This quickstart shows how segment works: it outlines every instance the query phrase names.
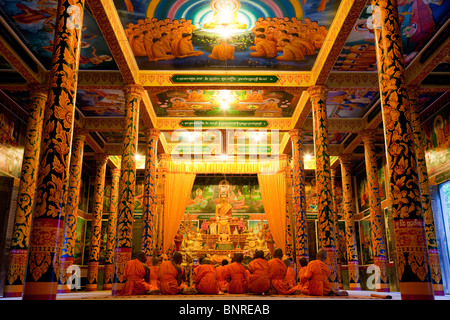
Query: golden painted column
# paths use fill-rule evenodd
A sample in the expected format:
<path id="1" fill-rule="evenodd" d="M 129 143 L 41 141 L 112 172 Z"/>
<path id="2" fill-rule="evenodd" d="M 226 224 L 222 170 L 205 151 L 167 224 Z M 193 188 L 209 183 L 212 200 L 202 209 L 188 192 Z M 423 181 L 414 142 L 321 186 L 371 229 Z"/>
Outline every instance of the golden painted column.
<path id="1" fill-rule="evenodd" d="M 47 100 L 48 91 L 48 87 L 44 86 L 35 86 L 30 88 L 31 92 L 30 97 L 31 97 L 30 112 L 27 125 L 23 159 L 15 215 L 15 220 L 14 231 L 8 259 L 6 278 L 4 289 L 4 297 L 21 297 L 23 289 L 27 262 L 27 257 L 29 245 L 32 220 L 36 189 L 41 141 L 45 105 Z"/>
<path id="2" fill-rule="evenodd" d="M 146 132 L 146 156 L 145 169 L 144 184 L 143 205 L 142 226 L 143 224 L 142 234 L 141 249 L 143 250 L 147 257 L 153 256 L 153 244 L 156 233 L 154 221 L 155 220 L 156 202 L 156 180 L 157 152 L 157 145 L 159 136 L 161 132 L 156 129 L 148 129 Z"/>
<path id="3" fill-rule="evenodd" d="M 108 219 L 107 234 L 106 250 L 104 272 L 103 286 L 103 290 L 112 290 L 112 286 L 114 273 L 114 253 L 116 242 L 117 220 L 118 204 L 119 194 L 119 190 L 120 168 L 115 168 L 111 170 L 111 188 L 110 207 Z"/>
<path id="4" fill-rule="evenodd" d="M 299 259 L 304 256 L 309 262 L 309 255 L 307 227 L 306 202 L 305 191 L 305 177 L 303 157 L 303 141 L 302 143 L 303 134 L 302 130 L 298 129 L 289 131 L 292 143 L 293 171 L 292 183 L 293 193 L 293 203 L 295 222 L 295 246 L 296 254 L 295 254 L 297 270 L 300 270 Z"/>
<path id="5" fill-rule="evenodd" d="M 345 230 L 347 246 L 348 277 L 350 290 L 361 290 L 359 271 L 358 257 L 354 218 L 354 204 L 352 186 L 351 172 L 352 160 L 350 155 L 345 154 L 338 157 L 341 165 L 342 188 L 343 192 L 343 205 L 345 220 Z"/>
<path id="6" fill-rule="evenodd" d="M 430 190 L 428 180 L 428 174 L 426 165 L 425 148 L 427 141 L 424 135 L 420 122 L 419 114 L 417 109 L 418 105 L 419 93 L 418 88 L 408 88 L 411 116 L 411 120 L 413 132 L 415 149 L 421 193 L 422 205 L 426 231 L 429 257 L 430 261 L 432 279 L 433 283 L 434 295 L 443 296 L 444 292 L 443 281 L 442 277 L 437 243 L 434 220 L 431 203 Z"/>
<path id="7" fill-rule="evenodd" d="M 114 295 L 118 294 L 122 289 L 126 280 L 122 277 L 126 263 L 131 260 L 132 252 L 132 237 L 134 214 L 135 182 L 136 180 L 136 161 L 135 157 L 137 153 L 139 114 L 139 106 L 144 88 L 139 85 L 128 85 L 124 88 L 125 100 L 125 124 L 123 148 L 121 163 L 121 170 L 119 188 L 119 199 L 117 237 L 114 260 L 115 266 L 112 293 Z"/>
<path id="8" fill-rule="evenodd" d="M 86 287 L 86 291 L 97 291 L 98 272 L 101 243 L 101 230 L 102 224 L 103 206 L 105 183 L 105 179 L 108 156 L 107 154 L 97 154 L 96 159 L 96 168 L 93 199 L 93 206 L 91 228 L 90 244 L 88 266 L 88 270 Z"/>
<path id="9" fill-rule="evenodd" d="M 157 255 L 163 254 L 164 224 L 164 217 L 165 195 L 165 182 L 167 170 L 166 163 L 171 160 L 170 154 L 161 154 L 158 164 L 157 171 L 156 199 L 156 214 L 157 220 L 156 224 L 157 232 L 156 239 L 156 243 L 154 243 L 154 249 Z"/>
<path id="10" fill-rule="evenodd" d="M 339 218 L 338 209 L 338 205 L 336 200 L 337 196 L 336 189 L 336 174 L 337 169 L 331 169 L 331 181 L 332 195 L 333 203 L 334 221 L 336 240 L 336 248 L 337 248 L 339 248 L 340 244 L 340 239 L 338 235 L 338 222 Z M 336 249 L 337 253 L 336 259 L 337 261 L 337 271 L 338 275 L 339 289 L 342 290 L 344 289 L 343 285 L 342 274 L 342 260 L 339 253 L 340 251 Z"/>
<path id="11" fill-rule="evenodd" d="M 84 144 L 87 133 L 87 131 L 80 129 L 74 129 L 70 167 L 69 174 L 70 172 L 67 199 L 65 209 L 65 216 L 64 239 L 61 256 L 61 265 L 58 289 L 58 293 L 71 292 L 71 287 L 67 285 L 67 281 L 72 273 L 67 271 L 73 263 L 74 257 L 74 250 L 76 235 L 76 231 L 80 190 L 82 179 L 81 181 Z"/>
<path id="12" fill-rule="evenodd" d="M 380 268 L 380 277 L 376 284 L 376 290 L 380 292 L 390 292 L 387 265 L 387 251 L 386 246 L 384 216 L 381 207 L 380 190 L 380 184 L 377 173 L 376 151 L 374 142 L 375 136 L 374 131 L 367 130 L 362 133 L 365 151 L 365 162 L 368 185 L 368 196 L 369 200 L 370 216 L 372 235 L 372 248 L 374 259 L 374 264 Z"/>
<path id="13" fill-rule="evenodd" d="M 48 98 L 44 116 L 41 152 L 37 184 L 36 201 L 31 233 L 27 272 L 25 280 L 23 299 L 45 299 L 52 300 L 56 298 L 60 265 L 60 259 L 64 227 L 64 203 L 67 188 L 75 102 L 77 83 L 77 75 L 82 24 L 84 9 L 84 0 L 59 0 L 55 24 L 55 33 L 51 66 Z"/>
<path id="14" fill-rule="evenodd" d="M 294 223 L 293 218 L 293 196 L 292 191 L 293 193 L 292 184 L 292 170 L 288 165 L 284 169 L 286 188 L 285 200 L 286 206 L 286 213 L 285 218 L 286 222 L 285 231 L 285 250 L 284 254 L 288 257 L 293 258 L 294 256 L 295 245 L 293 242 L 293 227 Z"/>
<path id="15" fill-rule="evenodd" d="M 337 273 L 337 259 L 335 237 L 335 229 L 334 214 L 332 208 L 331 179 L 329 146 L 328 139 L 327 117 L 326 108 L 326 100 L 328 91 L 325 86 L 311 86 L 308 90 L 312 106 L 314 134 L 316 169 L 316 184 L 318 199 L 318 242 L 319 248 L 323 248 L 327 253 L 327 258 L 326 263 L 331 267 L 332 273 L 330 280 L 335 289 L 339 288 Z"/>
<path id="16" fill-rule="evenodd" d="M 426 237 L 424 217 L 422 211 L 419 180 L 416 160 L 410 109 L 407 89 L 398 13 L 398 5 L 396 0 L 373 0 L 374 16 L 373 23 L 374 29 L 381 99 L 387 154 L 387 162 L 390 174 L 389 181 L 389 187 L 390 197 L 393 201 L 393 217 L 399 281 L 402 300 L 434 300 Z"/>

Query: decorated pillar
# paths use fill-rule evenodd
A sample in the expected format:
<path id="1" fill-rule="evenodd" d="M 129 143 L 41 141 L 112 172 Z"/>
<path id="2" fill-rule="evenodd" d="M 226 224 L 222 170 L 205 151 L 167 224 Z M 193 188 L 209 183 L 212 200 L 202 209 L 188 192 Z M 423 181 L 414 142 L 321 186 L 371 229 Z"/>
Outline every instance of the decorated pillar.
<path id="1" fill-rule="evenodd" d="M 136 178 L 136 161 L 135 157 L 137 153 L 139 114 L 139 107 L 143 91 L 143 87 L 139 85 L 128 85 L 124 88 L 125 100 L 125 123 L 124 138 L 121 165 L 121 170 L 119 186 L 119 199 L 117 237 L 115 252 L 115 269 L 113 283 L 112 294 L 115 295 L 121 291 L 126 281 L 123 277 L 123 274 L 126 263 L 131 260 L 132 252 L 132 237 L 134 213 L 135 182 Z"/>
<path id="2" fill-rule="evenodd" d="M 381 208 L 380 189 L 380 184 L 377 173 L 377 168 L 376 153 L 374 141 L 375 135 L 374 131 L 368 130 L 362 133 L 365 151 L 365 162 L 368 185 L 368 191 L 372 239 L 372 248 L 374 259 L 374 263 L 380 270 L 376 285 L 376 290 L 380 292 L 389 292 L 389 281 L 387 269 L 387 251 L 386 246 L 384 216 Z"/>
<path id="3" fill-rule="evenodd" d="M 157 145 L 159 136 L 161 132 L 156 129 L 148 129 L 146 132 L 146 155 L 145 170 L 144 183 L 143 206 L 142 224 L 143 224 L 142 234 L 141 249 L 143 250 L 147 257 L 153 256 L 153 247 L 155 227 L 154 220 L 156 208 L 156 177 L 157 155 Z"/>
<path id="4" fill-rule="evenodd" d="M 398 267 L 399 285 L 402 299 L 409 300 L 430 300 L 434 299 L 425 229 L 425 225 L 421 202 L 419 181 L 411 121 L 411 116 L 407 89 L 406 84 L 405 68 L 399 23 L 397 0 L 373 0 L 373 19 L 380 90 L 387 154 L 387 162 L 390 174 L 389 181 L 389 187 L 390 197 L 393 201 L 393 212 L 394 230 Z"/>
<path id="5" fill-rule="evenodd" d="M 101 244 L 101 229 L 103 210 L 103 206 L 105 183 L 106 168 L 108 159 L 108 155 L 104 154 L 98 154 L 96 160 L 96 169 L 94 186 L 93 203 L 90 243 L 87 278 L 86 291 L 96 291 L 97 289 L 98 273 L 99 259 Z"/>
<path id="6" fill-rule="evenodd" d="M 427 239 L 428 251 L 430 262 L 432 281 L 433 283 L 434 295 L 443 296 L 444 292 L 443 281 L 442 277 L 437 243 L 434 220 L 431 203 L 430 190 L 428 179 L 428 174 L 426 165 L 425 148 L 427 141 L 421 126 L 418 110 L 418 106 L 419 92 L 418 88 L 408 88 L 411 116 L 411 120 L 414 139 L 414 144 L 417 163 L 418 173 L 421 191 L 421 198 Z"/>
<path id="7" fill-rule="evenodd" d="M 165 195 L 165 182 L 167 170 L 166 164 L 171 158 L 170 154 L 161 154 L 158 165 L 157 170 L 156 198 L 156 216 L 157 220 L 156 225 L 157 230 L 156 241 L 154 245 L 154 249 L 157 255 L 163 254 L 164 226 L 164 217 Z"/>
<path id="8" fill-rule="evenodd" d="M 292 176 L 292 169 L 287 165 L 284 170 L 286 186 L 285 202 L 286 204 L 286 214 L 285 218 L 286 222 L 285 237 L 285 252 L 284 252 L 287 257 L 293 258 L 295 249 L 293 239 L 293 225 L 294 227 L 293 218 L 293 211 Z"/>
<path id="9" fill-rule="evenodd" d="M 60 264 L 60 259 L 63 236 L 64 220 L 63 204 L 66 197 L 66 193 L 69 164 L 77 83 L 77 75 L 82 24 L 84 9 L 84 0 L 59 0 L 57 8 L 53 53 L 49 78 L 49 93 L 44 118 L 41 152 L 37 184 L 36 201 L 30 241 L 27 272 L 25 280 L 23 299 L 56 299 Z"/>
<path id="10" fill-rule="evenodd" d="M 312 106 L 313 116 L 314 138 L 316 166 L 316 184 L 318 199 L 318 240 L 319 248 L 323 248 L 327 253 L 327 264 L 331 267 L 332 273 L 330 280 L 335 288 L 338 289 L 337 266 L 334 219 L 334 214 L 332 208 L 331 179 L 330 165 L 326 105 L 326 100 L 328 91 L 325 86 L 311 86 L 308 90 Z"/>
<path id="11" fill-rule="evenodd" d="M 61 258 L 61 269 L 58 288 L 58 293 L 71 292 L 71 285 L 66 283 L 72 273 L 69 267 L 73 265 L 74 255 L 78 210 L 80 189 L 81 185 L 82 166 L 83 158 L 84 144 L 87 132 L 82 129 L 75 129 L 73 139 L 70 165 L 68 190 L 65 213 L 65 218 L 64 237 Z"/>
<path id="12" fill-rule="evenodd" d="M 118 204 L 119 194 L 119 190 L 120 168 L 115 168 L 111 170 L 111 188 L 110 207 L 108 219 L 106 248 L 104 272 L 103 286 L 103 290 L 112 290 L 113 277 L 114 273 L 114 253 L 116 242 L 117 220 Z"/>
<path id="13" fill-rule="evenodd" d="M 361 290 L 360 282 L 358 258 L 357 249 L 354 216 L 354 204 L 352 188 L 351 169 L 352 161 L 350 155 L 340 155 L 339 159 L 341 166 L 342 187 L 343 193 L 343 205 L 345 220 L 345 229 L 347 248 L 349 288 L 352 290 Z"/>
<path id="14" fill-rule="evenodd" d="M 338 234 L 339 230 L 338 228 L 339 214 L 337 199 L 336 186 L 336 174 L 337 169 L 331 169 L 331 181 L 332 195 L 333 203 L 334 221 L 336 240 L 336 250 L 337 254 L 336 258 L 337 262 L 337 269 L 338 277 L 339 289 L 342 290 L 344 289 L 343 285 L 342 272 L 342 261 L 340 251 L 338 248 L 340 248 L 340 238 Z"/>
<path id="15" fill-rule="evenodd" d="M 44 113 L 48 92 L 48 87 L 41 86 L 37 87 L 30 87 L 31 93 L 31 97 L 30 112 L 27 125 L 23 159 L 18 194 L 14 230 L 11 247 L 9 254 L 4 292 L 4 297 L 21 297 L 23 290 L 30 236 L 34 204 L 35 202 L 36 185 L 39 167 L 39 160 Z"/>
<path id="16" fill-rule="evenodd" d="M 303 132 L 297 128 L 289 132 L 292 143 L 293 167 L 292 187 L 293 189 L 293 206 L 295 221 L 295 245 L 296 255 L 295 253 L 297 270 L 300 270 L 299 259 L 304 256 L 309 262 L 309 253 L 307 231 L 306 199 L 305 194 L 305 176 L 303 158 L 303 144 L 302 140 L 303 136 Z"/>

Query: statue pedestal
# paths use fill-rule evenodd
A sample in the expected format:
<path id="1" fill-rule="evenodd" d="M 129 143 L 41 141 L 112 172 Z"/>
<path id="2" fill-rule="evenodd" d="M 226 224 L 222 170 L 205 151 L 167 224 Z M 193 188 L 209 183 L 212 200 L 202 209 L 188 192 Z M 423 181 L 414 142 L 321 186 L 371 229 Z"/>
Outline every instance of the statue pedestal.
<path id="1" fill-rule="evenodd" d="M 234 250 L 234 244 L 232 243 L 217 243 L 216 245 L 216 249 L 219 250 Z"/>

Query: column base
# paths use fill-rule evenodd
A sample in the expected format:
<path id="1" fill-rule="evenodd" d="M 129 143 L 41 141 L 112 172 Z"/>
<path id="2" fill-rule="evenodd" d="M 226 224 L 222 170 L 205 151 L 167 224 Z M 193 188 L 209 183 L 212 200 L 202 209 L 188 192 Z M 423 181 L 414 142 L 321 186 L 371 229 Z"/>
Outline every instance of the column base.
<path id="1" fill-rule="evenodd" d="M 23 285 L 6 285 L 5 284 L 4 289 L 3 297 L 21 297 L 23 292 Z"/>

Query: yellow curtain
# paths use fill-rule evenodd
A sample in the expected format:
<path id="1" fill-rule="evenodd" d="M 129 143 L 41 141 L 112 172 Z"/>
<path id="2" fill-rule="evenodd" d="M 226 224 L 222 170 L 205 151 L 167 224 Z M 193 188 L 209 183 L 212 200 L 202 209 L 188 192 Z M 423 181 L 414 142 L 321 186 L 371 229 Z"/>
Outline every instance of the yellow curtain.
<path id="1" fill-rule="evenodd" d="M 277 248 L 281 248 L 285 253 L 285 239 L 286 217 L 286 202 L 285 198 L 286 194 L 286 182 L 284 172 L 279 172 L 275 174 L 258 174 L 258 178 L 263 204 L 270 229 Z"/>
<path id="2" fill-rule="evenodd" d="M 164 189 L 165 194 L 164 213 L 164 229 L 163 252 L 167 251 L 172 243 L 185 213 L 186 206 L 196 175 L 195 173 L 183 172 L 167 172 Z"/>

